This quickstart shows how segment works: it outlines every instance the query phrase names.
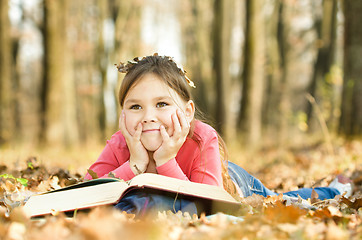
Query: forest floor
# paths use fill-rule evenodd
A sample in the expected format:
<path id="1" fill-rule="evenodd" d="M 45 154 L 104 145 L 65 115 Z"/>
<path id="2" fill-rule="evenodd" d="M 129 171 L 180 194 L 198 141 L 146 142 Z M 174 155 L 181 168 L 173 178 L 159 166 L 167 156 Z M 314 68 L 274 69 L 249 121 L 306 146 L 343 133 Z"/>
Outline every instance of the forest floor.
<path id="1" fill-rule="evenodd" d="M 59 188 L 82 180 L 87 168 L 101 151 L 101 147 L 90 152 L 79 154 L 80 150 L 69 153 L 51 151 L 34 154 L 0 149 L 0 239 L 115 239 L 189 239 L 349 239 L 362 239 L 362 141 L 335 143 L 332 147 L 321 144 L 285 150 L 268 148 L 252 153 L 242 152 L 233 146 L 229 149 L 231 158 L 261 180 L 268 187 L 280 193 L 298 188 L 326 186 L 339 174 L 343 174 L 352 179 L 354 184 L 354 194 L 348 198 L 340 196 L 330 200 L 320 201 L 314 196 L 307 201 L 314 209 L 308 209 L 297 203 L 288 204 L 280 196 L 264 198 L 254 195 L 243 200 L 243 207 L 233 216 L 220 213 L 212 216 L 193 216 L 179 213 L 161 212 L 143 219 L 139 219 L 110 207 L 97 207 L 86 213 L 78 212 L 74 218 L 67 218 L 62 214 L 55 214 L 39 220 L 31 220 L 25 216 L 21 206 L 17 207 L 26 197 L 35 192 L 41 192 Z"/>

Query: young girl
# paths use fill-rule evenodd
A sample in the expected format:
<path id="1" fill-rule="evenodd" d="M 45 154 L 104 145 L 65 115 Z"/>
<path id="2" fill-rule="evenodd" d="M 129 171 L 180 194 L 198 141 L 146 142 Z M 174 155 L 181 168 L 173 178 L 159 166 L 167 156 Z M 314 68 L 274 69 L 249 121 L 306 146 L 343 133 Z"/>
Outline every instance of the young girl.
<path id="1" fill-rule="evenodd" d="M 195 118 L 195 105 L 191 98 L 190 89 L 195 84 L 187 78 L 184 70 L 175 63 L 171 57 L 154 55 L 136 59 L 126 64 L 121 63 L 117 66 L 119 71 L 126 74 L 121 85 L 119 93 L 119 101 L 122 111 L 119 122 L 120 130 L 112 136 L 98 159 L 90 168 L 99 177 L 107 177 L 110 173 L 116 177 L 126 181 L 131 179 L 135 176 L 146 172 L 159 174 L 184 180 L 223 187 L 233 195 L 237 194 L 241 197 L 246 197 L 256 193 L 264 196 L 277 194 L 264 187 L 260 181 L 250 175 L 243 169 L 235 164 L 225 162 L 222 156 L 225 150 L 222 140 L 213 128 Z M 137 205 L 137 211 L 141 211 L 144 203 L 149 202 L 148 196 L 137 195 L 117 205 L 123 210 L 134 211 L 134 206 L 130 208 L 130 205 Z M 335 188 L 314 188 L 321 199 L 335 197 L 333 196 L 343 193 Z M 301 189 L 297 191 L 285 193 L 285 195 L 310 198 L 312 189 Z M 165 202 L 165 199 L 153 196 L 155 205 L 161 202 Z M 92 179 L 91 175 L 87 174 L 85 179 Z M 181 202 L 179 208 L 184 208 Z M 342 183 L 342 187 L 348 186 Z"/>

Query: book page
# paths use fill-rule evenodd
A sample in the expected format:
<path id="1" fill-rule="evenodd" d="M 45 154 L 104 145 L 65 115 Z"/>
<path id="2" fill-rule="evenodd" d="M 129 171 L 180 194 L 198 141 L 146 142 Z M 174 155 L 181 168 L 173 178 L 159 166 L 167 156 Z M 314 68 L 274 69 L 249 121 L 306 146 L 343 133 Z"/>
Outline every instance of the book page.
<path id="1" fill-rule="evenodd" d="M 66 191 L 57 191 L 49 192 L 42 194 L 32 196 L 26 203 L 24 207 L 25 211 L 31 216 L 42 215 L 57 212 L 69 211 L 70 210 L 88 208 L 94 206 L 96 206 L 108 204 L 112 204 L 118 201 L 121 195 L 129 186 L 124 182 L 118 181 L 112 181 L 106 183 L 71 189 Z"/>
<path id="2" fill-rule="evenodd" d="M 234 203 L 238 203 L 234 198 L 221 187 L 205 184 L 192 182 L 178 179 L 150 173 L 145 173 L 136 176 L 129 182 L 130 186 L 147 187 L 159 189 L 194 196 L 217 200 Z"/>

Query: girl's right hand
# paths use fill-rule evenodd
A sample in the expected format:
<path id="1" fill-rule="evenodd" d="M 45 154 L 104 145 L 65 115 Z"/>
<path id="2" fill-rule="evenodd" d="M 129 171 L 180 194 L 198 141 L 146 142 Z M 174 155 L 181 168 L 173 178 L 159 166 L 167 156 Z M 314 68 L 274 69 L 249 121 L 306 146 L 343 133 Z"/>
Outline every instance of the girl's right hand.
<path id="1" fill-rule="evenodd" d="M 125 138 L 128 148 L 130 152 L 130 166 L 134 174 L 137 175 L 146 171 L 147 167 L 149 163 L 149 158 L 147 150 L 144 147 L 140 140 L 142 131 L 142 125 L 140 122 L 137 126 L 135 133 L 132 136 L 129 132 L 126 127 L 125 120 L 125 115 L 122 110 L 122 113 L 120 117 L 119 126 L 122 133 Z"/>

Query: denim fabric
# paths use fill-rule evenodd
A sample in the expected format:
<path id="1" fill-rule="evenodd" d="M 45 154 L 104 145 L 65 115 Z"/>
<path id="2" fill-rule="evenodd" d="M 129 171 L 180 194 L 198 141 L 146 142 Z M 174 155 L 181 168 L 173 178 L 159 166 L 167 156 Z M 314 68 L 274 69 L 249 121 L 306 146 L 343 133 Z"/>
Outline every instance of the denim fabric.
<path id="1" fill-rule="evenodd" d="M 276 193 L 268 189 L 262 184 L 260 180 L 257 179 L 251 175 L 241 167 L 231 162 L 228 162 L 228 172 L 231 178 L 239 187 L 243 193 L 245 198 L 246 197 L 250 196 L 255 193 L 261 195 L 265 197 L 267 196 L 276 195 Z M 337 189 L 328 187 L 319 187 L 313 189 L 318 193 L 319 199 L 323 200 L 324 199 L 330 199 L 341 193 Z M 282 194 L 291 197 L 298 197 L 298 194 L 302 199 L 306 199 L 311 198 L 312 188 L 304 188 L 284 193 Z"/>
<path id="2" fill-rule="evenodd" d="M 167 196 L 155 193 L 151 193 L 140 191 L 132 191 L 127 194 L 115 206 L 116 208 L 126 212 L 130 214 L 134 214 L 138 217 L 141 217 L 151 212 L 158 211 L 166 211 L 170 210 L 175 213 L 179 211 L 188 212 L 190 215 L 197 214 L 197 209 L 195 204 L 191 201 L 184 199 L 177 198 L 175 201 L 175 197 Z"/>

